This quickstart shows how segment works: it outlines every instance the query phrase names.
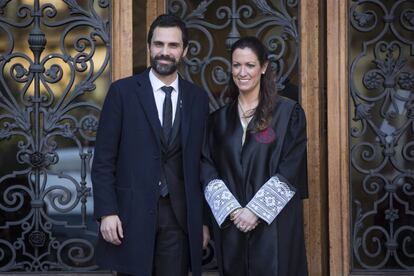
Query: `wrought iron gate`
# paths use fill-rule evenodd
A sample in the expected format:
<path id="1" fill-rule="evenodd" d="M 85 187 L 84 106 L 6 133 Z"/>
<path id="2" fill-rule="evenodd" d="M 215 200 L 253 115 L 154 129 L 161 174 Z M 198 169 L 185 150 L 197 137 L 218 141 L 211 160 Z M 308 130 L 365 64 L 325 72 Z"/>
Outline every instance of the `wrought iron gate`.
<path id="1" fill-rule="evenodd" d="M 393 275 L 404 272 L 414 272 L 414 130 L 414 1 L 388 1 L 372 0 L 370 1 L 349 1 L 350 35 L 350 76 L 349 80 L 350 122 L 350 164 L 351 196 L 352 270 L 361 273 L 368 271 L 373 272 L 386 271 Z"/>
<path id="2" fill-rule="evenodd" d="M 91 194 L 89 169 L 100 106 L 110 80 L 110 20 L 111 4 L 109 0 L 18 1 L 2 0 L 0 4 L 0 167 L 0 271 L 82 271 L 95 269 L 93 242 L 96 235 L 96 224 L 91 218 L 92 207 L 90 200 Z"/>

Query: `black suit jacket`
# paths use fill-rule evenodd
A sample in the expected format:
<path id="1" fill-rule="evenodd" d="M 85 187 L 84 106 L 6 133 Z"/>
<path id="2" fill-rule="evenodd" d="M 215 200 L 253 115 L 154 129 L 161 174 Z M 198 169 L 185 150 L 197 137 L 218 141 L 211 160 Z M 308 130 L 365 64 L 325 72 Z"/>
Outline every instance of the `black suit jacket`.
<path id="1" fill-rule="evenodd" d="M 158 185 L 161 167 L 161 150 L 160 145 L 161 129 L 152 88 L 149 79 L 149 69 L 141 74 L 116 81 L 111 85 L 102 109 L 96 142 L 92 174 L 95 216 L 98 220 L 105 215 L 118 214 L 123 224 L 124 238 L 120 246 L 116 246 L 104 241 L 100 233 L 96 249 L 97 262 L 101 267 L 138 275 L 151 275 L 153 261 L 158 198 L 159 194 Z M 200 154 L 205 123 L 208 113 L 208 97 L 204 90 L 180 78 L 179 87 L 182 99 L 181 126 L 185 196 L 187 207 L 187 224 L 190 247 L 191 263 L 193 275 L 201 275 L 202 243 L 202 190 L 199 179 Z"/>

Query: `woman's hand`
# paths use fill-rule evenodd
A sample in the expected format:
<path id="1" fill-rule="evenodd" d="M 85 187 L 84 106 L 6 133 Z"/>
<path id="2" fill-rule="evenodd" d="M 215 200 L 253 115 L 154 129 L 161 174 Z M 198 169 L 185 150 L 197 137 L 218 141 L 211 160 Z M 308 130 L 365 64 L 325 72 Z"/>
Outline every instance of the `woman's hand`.
<path id="1" fill-rule="evenodd" d="M 259 222 L 259 217 L 247 208 L 241 208 L 234 216 L 233 224 L 241 231 L 246 233 L 254 229 L 255 229 Z"/>

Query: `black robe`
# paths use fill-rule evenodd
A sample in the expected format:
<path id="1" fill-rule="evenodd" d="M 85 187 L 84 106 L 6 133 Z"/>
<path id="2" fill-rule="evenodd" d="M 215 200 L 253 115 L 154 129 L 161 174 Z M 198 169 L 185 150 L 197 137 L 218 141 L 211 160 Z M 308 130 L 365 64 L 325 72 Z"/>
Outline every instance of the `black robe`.
<path id="1" fill-rule="evenodd" d="M 228 188 L 244 208 L 266 181 L 275 176 L 292 187 L 297 192 L 270 225 L 263 221 L 252 232 L 244 233 L 238 230 L 228 218 L 220 227 L 214 222 L 214 236 L 219 267 L 221 275 L 230 276 L 282 276 L 307 275 L 307 265 L 303 229 L 302 198 L 307 197 L 306 128 L 306 122 L 303 110 L 296 102 L 283 97 L 279 97 L 273 111 L 271 124 L 268 129 L 259 133 L 252 133 L 247 131 L 244 146 L 242 140 L 243 131 L 238 114 L 237 100 L 212 113 L 206 132 L 201 167 L 201 179 L 204 186 L 214 179 L 222 179 Z"/>

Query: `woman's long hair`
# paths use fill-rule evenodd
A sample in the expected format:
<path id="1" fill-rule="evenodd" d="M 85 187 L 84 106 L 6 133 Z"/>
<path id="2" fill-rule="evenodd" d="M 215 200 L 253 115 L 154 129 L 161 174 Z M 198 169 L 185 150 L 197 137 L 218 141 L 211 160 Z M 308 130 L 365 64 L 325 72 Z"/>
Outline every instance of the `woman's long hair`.
<path id="1" fill-rule="evenodd" d="M 269 63 L 265 72 L 266 73 L 261 75 L 260 83 L 259 100 L 253 116 L 253 127 L 250 131 L 257 132 L 265 130 L 270 125 L 273 111 L 277 97 L 277 92 L 276 83 L 273 71 Z M 257 57 L 261 67 L 267 62 L 269 62 L 268 51 L 261 41 L 255 37 L 249 36 L 240 39 L 232 45 L 231 52 L 231 65 L 234 51 L 237 49 L 243 49 L 247 48 L 253 51 Z M 239 94 L 239 90 L 234 81 L 231 75 L 225 95 L 232 102 L 237 100 Z"/>

